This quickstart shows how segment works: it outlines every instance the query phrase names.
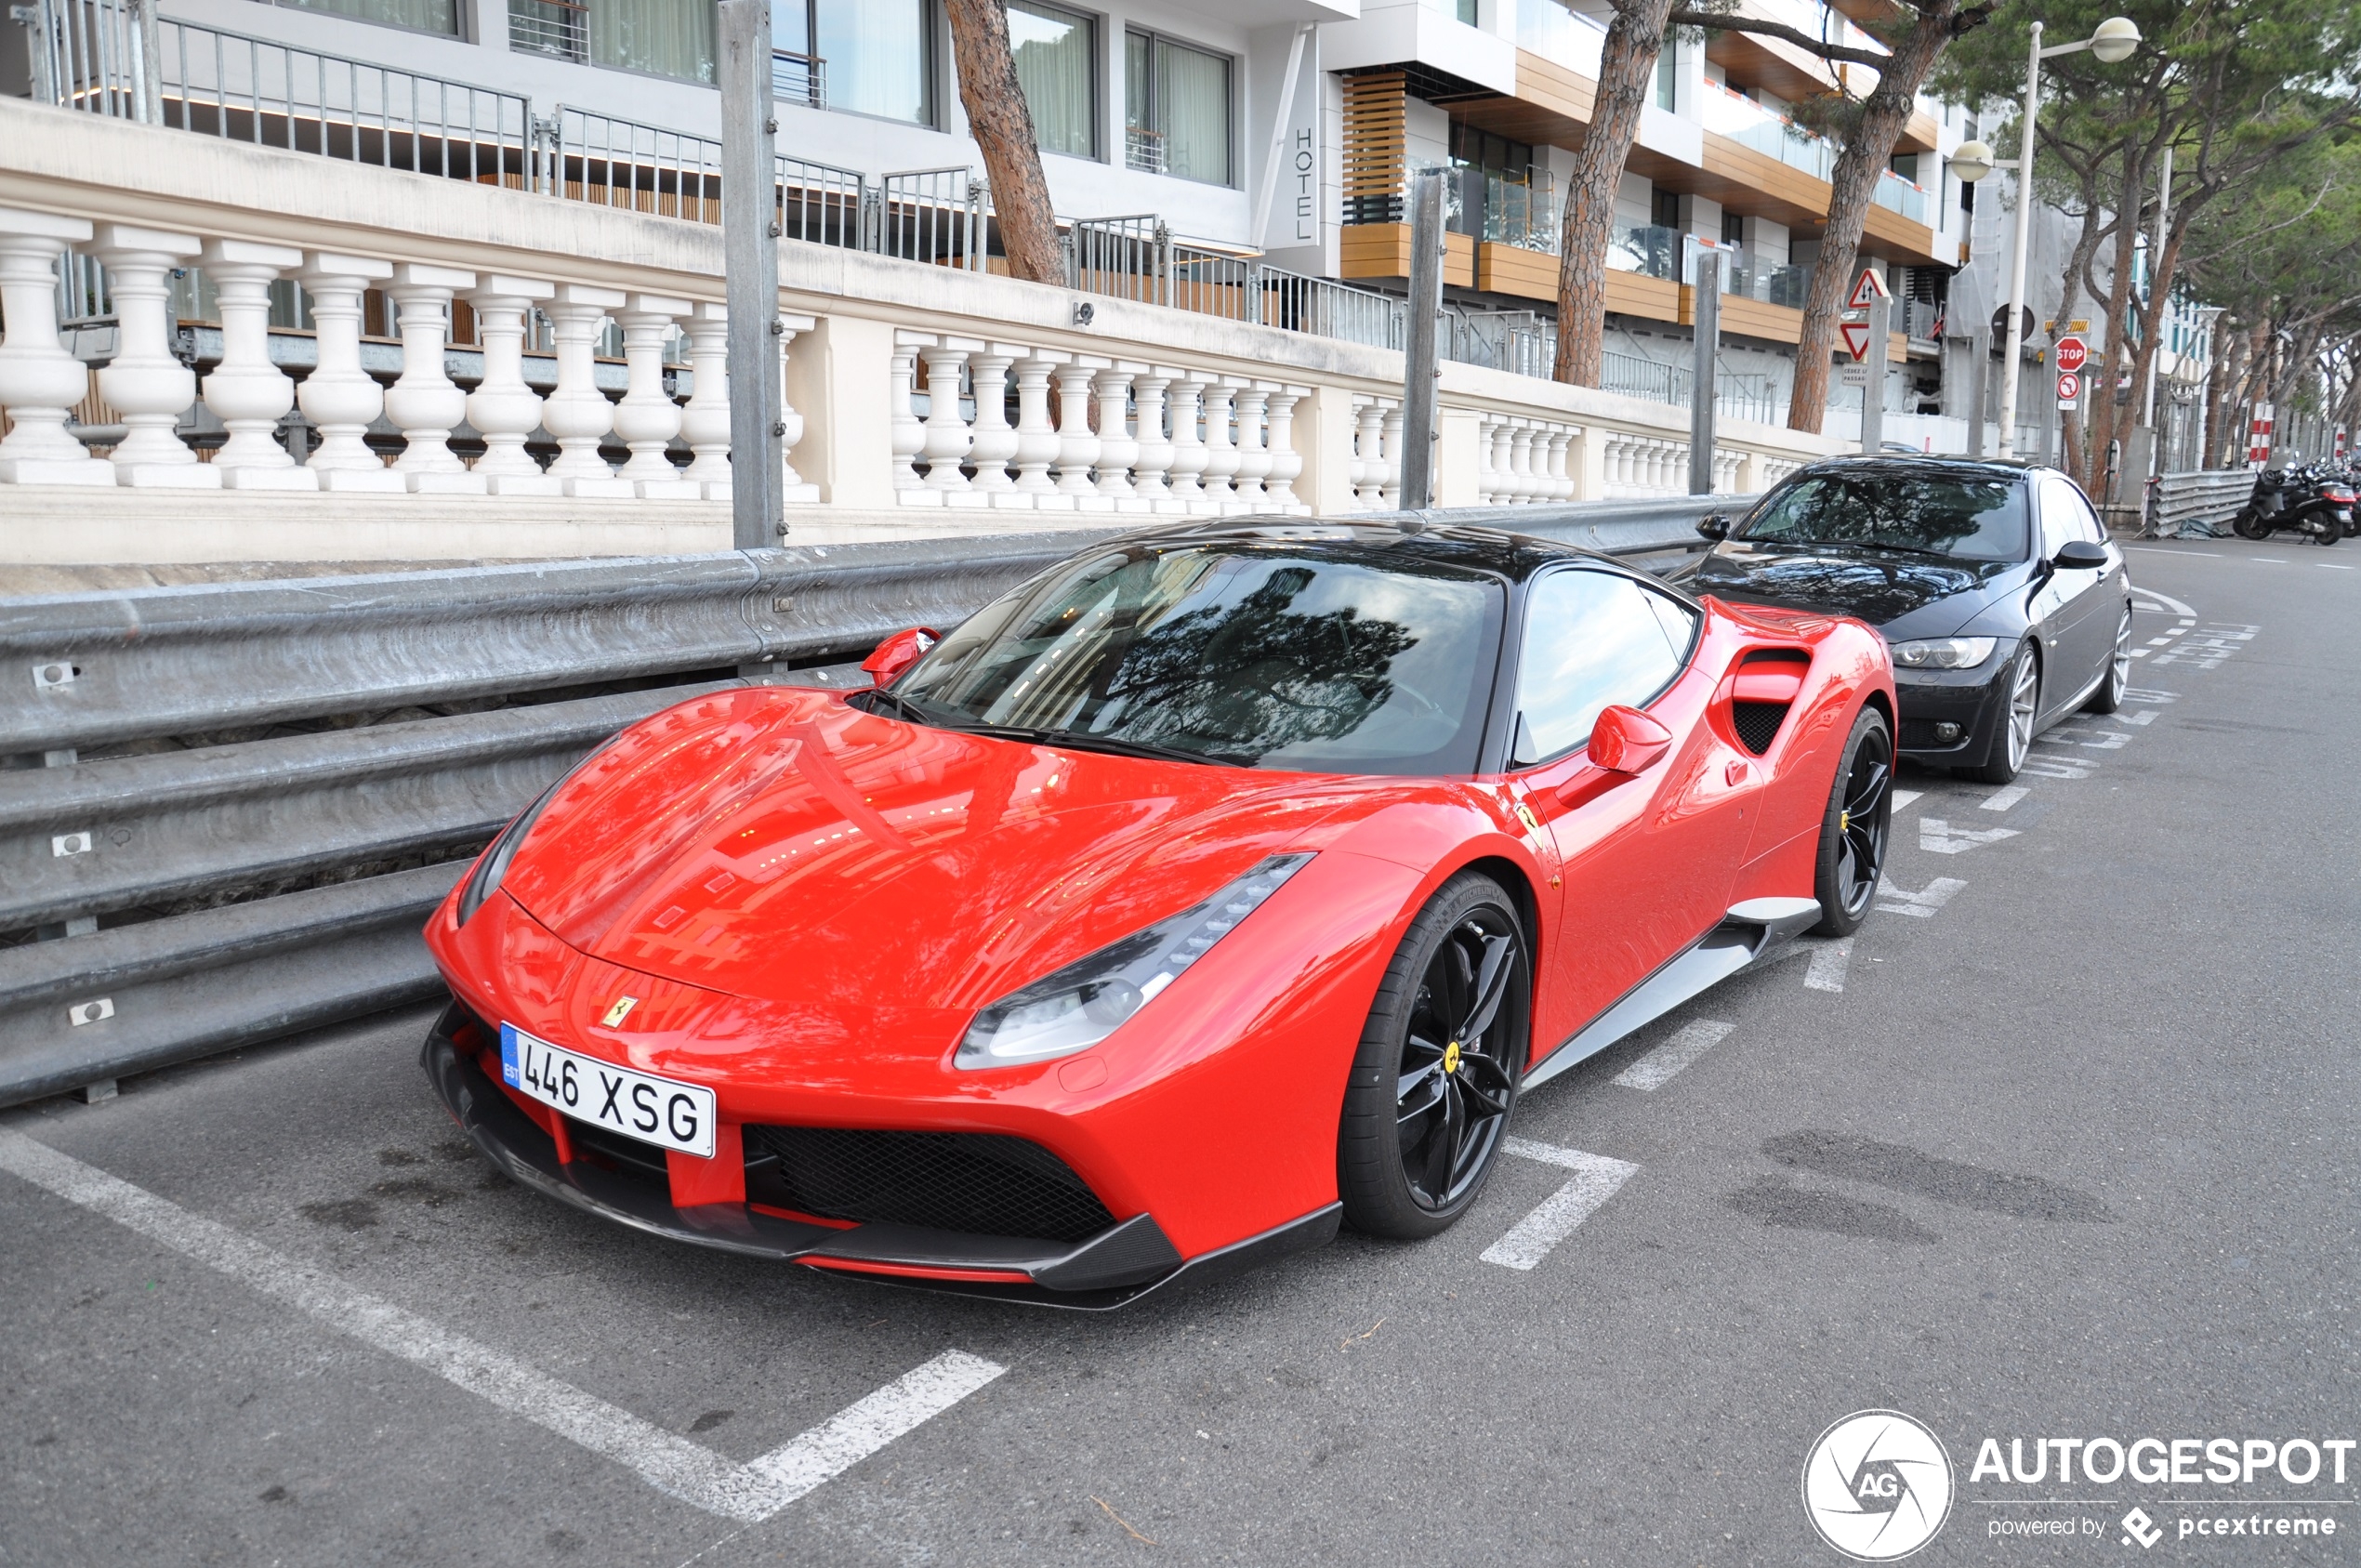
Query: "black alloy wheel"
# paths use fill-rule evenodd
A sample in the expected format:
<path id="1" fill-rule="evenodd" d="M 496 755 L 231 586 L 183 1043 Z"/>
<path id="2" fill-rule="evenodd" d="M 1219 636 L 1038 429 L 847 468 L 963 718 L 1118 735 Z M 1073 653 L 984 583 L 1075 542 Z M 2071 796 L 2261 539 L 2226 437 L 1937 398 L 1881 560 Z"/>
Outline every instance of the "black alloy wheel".
<path id="1" fill-rule="evenodd" d="M 2121 706 L 2128 690 L 2132 662 L 2131 646 L 2133 636 L 2132 610 L 2127 601 L 2122 614 L 2106 672 L 2096 692 L 2084 705 L 2087 711 L 2102 715 L 2116 713 Z"/>
<path id="2" fill-rule="evenodd" d="M 1989 784 L 2007 784 L 2015 779 L 2028 758 L 2039 711 L 2040 665 L 2031 640 L 2021 646 L 2008 667 L 2004 705 L 1997 721 L 1985 763 L 1958 770 L 1966 776 Z"/>
<path id="3" fill-rule="evenodd" d="M 1368 1233 L 1408 1238 L 1439 1233 L 1471 1206 L 1498 1159 L 1530 1049 L 1531 963 L 1527 939 L 1511 900 L 1495 881 L 1479 874 L 1464 873 L 1444 886 L 1413 923 L 1381 982 L 1348 1085 L 1339 1146 L 1339 1191 L 1348 1222 Z"/>
<path id="4" fill-rule="evenodd" d="M 1881 713 L 1866 706 L 1853 727 L 1843 752 L 1826 812 L 1815 875 L 1815 894 L 1823 912 L 1814 931 L 1826 936 L 1849 936 L 1860 926 L 1876 896 L 1890 840 L 1894 753 L 1891 731 Z"/>

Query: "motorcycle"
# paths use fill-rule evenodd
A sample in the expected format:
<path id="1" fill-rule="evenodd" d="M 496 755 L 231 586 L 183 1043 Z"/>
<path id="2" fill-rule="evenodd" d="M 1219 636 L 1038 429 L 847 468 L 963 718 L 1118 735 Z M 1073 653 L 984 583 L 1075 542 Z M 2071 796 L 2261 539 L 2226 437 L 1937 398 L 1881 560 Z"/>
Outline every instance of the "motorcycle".
<path id="1" fill-rule="evenodd" d="M 2323 464 L 2302 468 L 2270 468 L 2259 472 L 2248 501 L 2232 520 L 2232 531 L 2242 538 L 2260 541 L 2281 530 L 2302 533 L 2326 547 L 2355 532 L 2354 486 L 2341 472 Z"/>

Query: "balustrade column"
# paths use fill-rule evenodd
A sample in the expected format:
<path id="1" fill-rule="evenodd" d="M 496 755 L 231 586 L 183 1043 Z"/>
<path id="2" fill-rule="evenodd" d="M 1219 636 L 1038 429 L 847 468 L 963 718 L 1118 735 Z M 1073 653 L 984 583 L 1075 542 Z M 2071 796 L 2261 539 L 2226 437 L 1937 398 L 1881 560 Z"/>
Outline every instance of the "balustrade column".
<path id="1" fill-rule="evenodd" d="M 120 484 L 218 489 L 222 476 L 202 462 L 176 432 L 181 416 L 195 402 L 196 377 L 173 353 L 173 326 L 169 317 L 170 274 L 202 248 L 196 236 L 111 224 L 99 230 L 97 254 L 107 270 L 107 283 L 118 321 L 118 347 L 113 360 L 97 376 L 101 398 L 116 411 L 127 432 L 112 455 Z"/>
<path id="2" fill-rule="evenodd" d="M 1401 504 L 1401 482 L 1405 440 L 1405 412 L 1398 402 L 1386 406 L 1382 422 L 1382 452 L 1383 474 L 1380 505 L 1386 509 L 1398 509 Z"/>
<path id="3" fill-rule="evenodd" d="M 614 316 L 621 329 L 627 369 L 627 393 L 613 407 L 613 431 L 632 454 L 618 469 L 617 478 L 631 481 L 640 498 L 698 498 L 703 494 L 701 482 L 685 479 L 667 455 L 671 441 L 681 432 L 682 410 L 664 387 L 664 353 L 674 334 L 677 320 L 690 313 L 693 305 L 688 299 L 638 293 Z"/>
<path id="4" fill-rule="evenodd" d="M 1057 486 L 1049 476 L 1049 466 L 1058 456 L 1061 441 L 1049 416 L 1049 382 L 1059 362 L 1029 351 L 1016 365 L 1019 404 L 1016 444 L 1013 454 L 1016 470 L 1012 506 L 1028 497 L 1033 506 L 1071 505 L 1057 494 Z"/>
<path id="5" fill-rule="evenodd" d="M 1078 510 L 1106 510 L 1109 505 L 1097 499 L 1089 473 L 1099 455 L 1100 438 L 1090 430 L 1088 423 L 1092 384 L 1099 370 L 1111 367 L 1111 362 L 1091 356 L 1079 356 L 1058 366 L 1059 422 L 1058 492 L 1072 497 Z"/>
<path id="6" fill-rule="evenodd" d="M 908 505 L 941 505 L 941 493 L 929 488 L 915 468 L 915 461 L 925 450 L 927 431 L 917 418 L 911 397 L 918 353 L 936 340 L 930 336 L 896 330 L 894 351 L 889 362 L 889 441 L 891 458 L 890 480 L 899 502 Z"/>
<path id="7" fill-rule="evenodd" d="M 1561 427 L 1554 427 L 1550 429 L 1548 472 L 1548 499 L 1561 503 L 1572 499 L 1576 485 L 1568 468 L 1569 453 L 1576 432 Z"/>
<path id="8" fill-rule="evenodd" d="M 1135 465 L 1133 486 L 1135 493 L 1147 500 L 1151 510 L 1164 510 L 1170 506 L 1169 471 L 1176 449 L 1166 428 L 1167 389 L 1184 372 L 1159 365 L 1134 378 L 1134 399 L 1139 451 Z"/>
<path id="9" fill-rule="evenodd" d="M 1115 501 L 1118 510 L 1139 509 L 1122 505 L 1136 498 L 1129 472 L 1139 455 L 1140 443 L 1128 427 L 1132 379 L 1146 367 L 1126 362 L 1119 362 L 1099 373 L 1095 378 L 1100 444 L 1094 463 L 1097 493 Z"/>
<path id="10" fill-rule="evenodd" d="M 930 413 L 925 424 L 924 452 L 930 463 L 925 483 L 942 494 L 944 506 L 987 506 L 989 498 L 978 495 L 961 468 L 974 439 L 961 410 L 961 380 L 969 353 L 987 348 L 981 341 L 946 336 L 920 352 L 926 365 Z"/>
<path id="11" fill-rule="evenodd" d="M 1355 410 L 1353 497 L 1362 509 L 1377 509 L 1382 503 L 1383 468 L 1382 453 L 1382 428 L 1385 411 L 1382 403 L 1374 398 L 1358 404 Z"/>
<path id="12" fill-rule="evenodd" d="M 1477 447 L 1478 460 L 1477 488 L 1479 499 L 1485 504 L 1497 504 L 1499 491 L 1499 464 L 1496 450 L 1504 421 L 1490 413 L 1479 416 Z"/>
<path id="13" fill-rule="evenodd" d="M 627 304 L 624 292 L 574 283 L 561 284 L 543 310 L 550 323 L 556 362 L 556 386 L 544 401 L 542 425 L 558 442 L 561 451 L 547 470 L 574 497 L 635 497 L 635 484 L 618 477 L 599 452 L 601 441 L 613 426 L 613 406 L 598 387 L 594 349 L 607 314 Z"/>
<path id="14" fill-rule="evenodd" d="M 974 489 L 990 496 L 995 507 L 1009 505 L 1018 493 L 1009 468 L 1019 448 L 1020 433 L 1007 419 L 1008 377 L 1012 365 L 1030 352 L 1023 347 L 995 343 L 984 351 L 969 355 L 969 365 L 974 405 L 970 461 L 974 470 Z"/>
<path id="15" fill-rule="evenodd" d="M 475 286 L 473 272 L 417 263 L 397 263 L 387 295 L 399 309 L 399 330 L 402 340 L 403 372 L 386 394 L 386 415 L 402 432 L 406 445 L 393 465 L 413 493 L 485 494 L 487 480 L 469 471 L 447 444 L 450 432 L 465 418 L 465 395 L 448 376 L 444 361 L 454 292 Z"/>
<path id="16" fill-rule="evenodd" d="M 1210 510 L 1227 510 L 1237 499 L 1233 481 L 1239 468 L 1240 457 L 1233 432 L 1233 401 L 1241 383 L 1238 378 L 1225 376 L 1209 381 L 1204 394 L 1206 460 L 1202 481 L 1206 497 L 1215 504 Z"/>
<path id="17" fill-rule="evenodd" d="M 57 261 L 68 244 L 87 242 L 94 232 L 88 221 L 0 207 L 0 406 L 8 412 L 11 428 L 0 441 L 0 483 L 113 485 L 117 475 L 112 463 L 94 457 L 67 427 L 73 412 L 88 393 L 88 369 L 62 346 L 58 331 Z"/>
<path id="18" fill-rule="evenodd" d="M 699 484 L 705 499 L 731 499 L 731 415 L 727 372 L 728 319 L 725 306 L 712 302 L 698 302 L 682 323 L 692 376 L 692 394 L 682 408 L 681 436 L 692 451 L 692 460 L 681 477 Z"/>
<path id="19" fill-rule="evenodd" d="M 817 324 L 815 316 L 784 313 L 776 318 L 779 350 L 777 364 L 781 381 L 778 421 L 782 455 L 783 503 L 790 505 L 817 505 L 821 499 L 819 485 L 804 481 L 792 463 L 792 454 L 802 439 L 806 428 L 804 416 L 795 408 L 787 393 L 786 376 L 792 342 L 798 336 L 813 331 Z M 722 310 L 720 306 L 698 308 Z M 719 498 L 730 498 L 726 488 Z"/>
<path id="20" fill-rule="evenodd" d="M 528 438 L 541 423 L 543 400 L 527 386 L 522 375 L 522 346 L 529 316 L 536 302 L 548 299 L 555 290 L 550 282 L 501 275 L 484 275 L 466 296 L 475 313 L 484 371 L 477 388 L 466 396 L 465 412 L 468 422 L 485 440 L 487 451 L 475 464 L 473 472 L 484 480 L 489 493 L 507 495 L 562 494 L 562 481 L 547 476 L 525 449 Z"/>
<path id="21" fill-rule="evenodd" d="M 1265 481 L 1272 470 L 1273 459 L 1267 445 L 1267 412 L 1273 386 L 1258 382 L 1240 389 L 1236 393 L 1238 465 L 1234 486 L 1241 499 L 1258 510 L 1266 497 Z"/>
<path id="22" fill-rule="evenodd" d="M 204 274 L 217 287 L 223 345 L 221 361 L 201 384 L 202 402 L 225 426 L 229 438 L 212 460 L 223 484 L 231 488 L 312 491 L 318 488 L 317 476 L 296 462 L 277 438 L 279 422 L 294 405 L 294 382 L 270 361 L 269 337 L 270 287 L 282 274 L 301 267 L 303 252 L 290 247 L 214 239 L 205 241 L 202 254 Z"/>
<path id="23" fill-rule="evenodd" d="M 315 331 L 316 364 L 297 390 L 297 404 L 320 438 L 307 463 L 322 490 L 341 493 L 401 493 L 408 489 L 403 476 L 391 470 L 365 442 L 365 433 L 383 410 L 383 390 L 362 365 L 361 344 L 366 288 L 392 278 L 392 264 L 377 259 L 314 250 L 297 279 L 310 300 Z"/>
<path id="24" fill-rule="evenodd" d="M 1200 479 L 1208 455 L 1200 428 L 1203 394 L 1207 385 L 1207 378 L 1185 371 L 1176 376 L 1171 389 L 1169 413 L 1174 455 L 1169 465 L 1168 492 L 1180 502 L 1180 510 L 1193 510 L 1204 493 Z"/>
<path id="25" fill-rule="evenodd" d="M 1267 442 L 1273 465 L 1265 484 L 1267 498 L 1282 509 L 1293 512 L 1304 509 L 1304 505 L 1291 487 L 1304 468 L 1304 456 L 1293 445 L 1294 407 L 1309 392 L 1309 389 L 1288 385 L 1270 393 Z"/>
<path id="26" fill-rule="evenodd" d="M 1519 420 L 1513 422 L 1509 481 L 1510 500 L 1515 504 L 1529 504 L 1538 498 L 1532 459 L 1535 430 L 1530 421 Z"/>

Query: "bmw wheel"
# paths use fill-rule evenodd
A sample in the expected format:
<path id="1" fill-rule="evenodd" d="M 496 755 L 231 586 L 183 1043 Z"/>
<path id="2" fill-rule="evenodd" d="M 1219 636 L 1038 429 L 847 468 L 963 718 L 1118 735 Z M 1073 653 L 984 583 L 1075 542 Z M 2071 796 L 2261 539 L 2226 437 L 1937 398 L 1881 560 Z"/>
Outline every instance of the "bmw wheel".
<path id="1" fill-rule="evenodd" d="M 2031 641 L 2021 646 L 2011 665 L 2006 681 L 2006 700 L 1984 763 L 1961 771 L 1970 778 L 2002 785 L 2014 781 L 2028 757 L 2038 712 L 2040 679 L 2039 663 Z"/>
<path id="2" fill-rule="evenodd" d="M 1856 720 L 1840 758 L 1826 809 L 1816 864 L 1814 891 L 1823 911 L 1815 933 L 1834 937 L 1849 936 L 1860 926 L 1876 894 L 1890 836 L 1894 749 L 1885 717 L 1873 707 L 1866 707 Z"/>
<path id="3" fill-rule="evenodd" d="M 2106 674 L 2096 692 L 2084 705 L 2087 711 L 2103 715 L 2116 713 L 2122 705 L 2130 677 L 2133 626 L 2131 610 L 2128 602 L 2122 614 Z"/>
<path id="4" fill-rule="evenodd" d="M 1456 1221 L 1478 1197 L 1500 1153 L 1530 1048 L 1531 960 L 1526 935 L 1510 896 L 1488 876 L 1464 872 L 1445 885 L 1414 920 L 1378 988 L 1347 1087 L 1339 1140 L 1339 1183 L 1346 1221 L 1366 1233 L 1406 1239 L 1433 1235 Z"/>

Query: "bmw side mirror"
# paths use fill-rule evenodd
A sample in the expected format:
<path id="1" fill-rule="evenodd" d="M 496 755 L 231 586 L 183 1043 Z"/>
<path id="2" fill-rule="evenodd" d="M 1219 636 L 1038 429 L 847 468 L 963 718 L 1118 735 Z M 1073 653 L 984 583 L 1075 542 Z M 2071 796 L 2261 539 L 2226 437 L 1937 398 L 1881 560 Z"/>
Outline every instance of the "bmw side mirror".
<path id="1" fill-rule="evenodd" d="M 1670 748 L 1674 736 L 1663 724 L 1637 709 L 1618 705 L 1606 707 L 1598 716 L 1587 752 L 1590 763 L 1607 771 L 1628 775 L 1640 773 L 1662 758 Z"/>
<path id="2" fill-rule="evenodd" d="M 2086 540 L 2077 539 L 2064 543 L 2053 558 L 2054 564 L 2061 569 L 2104 569 L 2109 563 L 2108 552 L 2104 546 Z"/>
<path id="3" fill-rule="evenodd" d="M 1731 523 L 1727 516 L 1717 513 L 1703 517 L 1695 525 L 1696 534 L 1708 541 L 1721 541 L 1729 538 Z"/>
<path id="4" fill-rule="evenodd" d="M 875 687 L 887 687 L 939 641 L 939 634 L 930 628 L 917 627 L 898 632 L 885 639 L 860 667 L 870 675 Z"/>

